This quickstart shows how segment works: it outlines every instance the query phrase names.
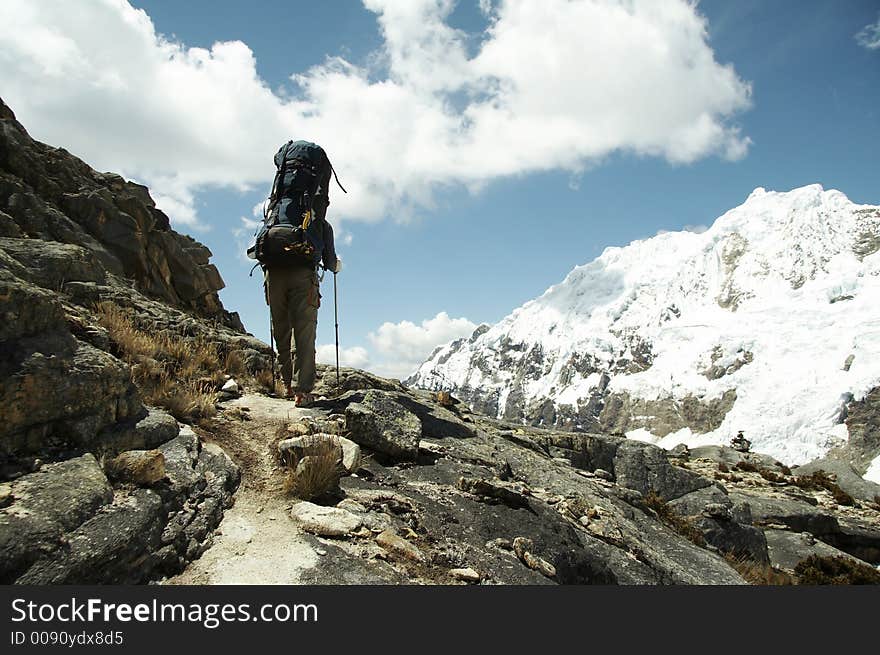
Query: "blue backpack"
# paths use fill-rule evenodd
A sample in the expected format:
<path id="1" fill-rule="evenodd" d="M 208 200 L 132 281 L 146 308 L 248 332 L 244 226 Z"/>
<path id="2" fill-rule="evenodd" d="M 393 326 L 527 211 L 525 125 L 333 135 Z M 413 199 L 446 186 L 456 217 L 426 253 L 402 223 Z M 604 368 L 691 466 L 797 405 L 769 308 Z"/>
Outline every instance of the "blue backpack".
<path id="1" fill-rule="evenodd" d="M 265 267 L 306 265 L 316 267 L 320 262 L 323 249 L 324 222 L 329 201 L 329 181 L 332 173 L 343 192 L 347 193 L 339 182 L 334 170 L 323 148 L 313 143 L 305 141 L 290 141 L 279 149 L 274 158 L 276 172 L 271 194 L 264 212 L 264 221 L 257 233 L 255 243 L 248 251 L 248 256 L 256 260 Z"/>

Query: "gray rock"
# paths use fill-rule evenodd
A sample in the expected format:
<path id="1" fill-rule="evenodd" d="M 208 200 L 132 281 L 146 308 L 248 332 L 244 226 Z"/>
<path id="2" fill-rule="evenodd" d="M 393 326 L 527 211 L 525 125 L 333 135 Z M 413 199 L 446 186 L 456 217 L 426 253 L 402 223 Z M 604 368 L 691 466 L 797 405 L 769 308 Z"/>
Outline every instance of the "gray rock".
<path id="1" fill-rule="evenodd" d="M 386 392 L 371 390 L 365 393 L 362 402 L 349 404 L 345 411 L 347 427 L 351 440 L 363 446 L 398 459 L 415 459 L 418 454 L 418 446 L 421 435 L 421 424 L 415 415 L 396 402 Z"/>
<path id="2" fill-rule="evenodd" d="M 376 543 L 388 552 L 396 556 L 418 562 L 423 562 L 425 558 L 421 551 L 414 545 L 390 530 L 386 530 L 375 536 Z"/>
<path id="3" fill-rule="evenodd" d="M 778 472 L 784 467 L 781 463 L 768 455 L 753 452 L 745 453 L 726 446 L 701 446 L 690 449 L 691 459 L 707 459 L 724 464 L 731 468 L 735 468 L 739 463 L 744 462 Z"/>
<path id="4" fill-rule="evenodd" d="M 768 549 L 770 564 L 775 567 L 792 573 L 799 562 L 813 555 L 821 557 L 843 557 L 859 562 L 860 560 L 817 539 L 808 532 L 794 532 L 776 529 L 765 529 L 764 533 Z"/>
<path id="5" fill-rule="evenodd" d="M 100 447 L 111 452 L 136 449 L 154 449 L 177 437 L 180 429 L 176 420 L 166 412 L 155 408 L 149 408 L 145 416 L 121 423 L 117 423 L 102 433 L 99 442 Z"/>
<path id="6" fill-rule="evenodd" d="M 827 512 L 801 500 L 763 496 L 753 493 L 747 493 L 743 491 L 731 491 L 729 495 L 734 502 L 747 503 L 750 507 L 754 523 L 759 526 L 776 525 L 783 525 L 794 532 L 808 532 L 820 538 L 840 532 L 840 527 L 837 518 Z"/>
<path id="7" fill-rule="evenodd" d="M 348 537 L 362 527 L 363 521 L 360 517 L 346 510 L 334 507 L 326 507 L 303 501 L 295 504 L 291 511 L 291 517 L 306 531 L 323 537 Z"/>
<path id="8" fill-rule="evenodd" d="M 734 505 L 725 490 L 716 484 L 711 484 L 713 485 L 702 488 L 669 501 L 669 506 L 682 516 L 696 516 L 702 513 L 707 506 L 712 505 L 720 505 L 729 509 Z"/>
<path id="9" fill-rule="evenodd" d="M 709 515 L 697 517 L 694 521 L 694 525 L 702 534 L 707 543 L 722 552 L 745 558 L 758 563 L 769 563 L 767 544 L 763 532 L 754 526 L 737 523 L 727 518 Z"/>
<path id="10" fill-rule="evenodd" d="M 666 452 L 654 445 L 628 440 L 620 445 L 614 458 L 614 475 L 618 484 L 645 494 L 653 490 L 666 500 L 674 499 L 710 485 L 711 481 L 693 472 L 673 465 L 669 462 Z"/>
<path id="11" fill-rule="evenodd" d="M 66 548 L 56 550 L 35 562 L 16 582 L 22 584 L 134 584 L 148 579 L 156 562 L 150 553 L 158 547 L 162 530 L 162 501 L 155 492 L 141 489 L 127 496 L 123 496 L 84 523 L 66 537 Z"/>
<path id="12" fill-rule="evenodd" d="M 62 534 L 75 529 L 90 517 L 101 507 L 113 501 L 113 492 L 99 464 L 91 453 L 69 460 L 44 466 L 38 471 L 17 479 L 10 484 L 13 502 L 0 511 L 0 582 L 8 584 L 14 581 L 36 560 L 60 547 Z"/>

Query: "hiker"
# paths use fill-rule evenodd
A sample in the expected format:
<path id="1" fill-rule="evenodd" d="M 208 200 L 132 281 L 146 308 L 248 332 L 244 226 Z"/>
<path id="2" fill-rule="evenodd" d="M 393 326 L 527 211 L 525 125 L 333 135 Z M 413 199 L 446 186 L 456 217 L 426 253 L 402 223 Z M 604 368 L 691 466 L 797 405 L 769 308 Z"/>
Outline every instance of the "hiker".
<path id="1" fill-rule="evenodd" d="M 287 398 L 293 397 L 295 404 L 301 406 L 311 403 L 316 374 L 315 355 L 315 341 L 320 298 L 318 268 L 322 267 L 336 274 L 341 271 L 342 262 L 335 251 L 332 225 L 326 220 L 329 197 L 330 175 L 335 173 L 325 152 L 319 145 L 305 141 L 291 141 L 281 147 L 275 156 L 276 176 L 256 242 L 248 252 L 263 268 L 266 300 L 269 305 L 273 338 L 277 346 L 281 377 Z"/>

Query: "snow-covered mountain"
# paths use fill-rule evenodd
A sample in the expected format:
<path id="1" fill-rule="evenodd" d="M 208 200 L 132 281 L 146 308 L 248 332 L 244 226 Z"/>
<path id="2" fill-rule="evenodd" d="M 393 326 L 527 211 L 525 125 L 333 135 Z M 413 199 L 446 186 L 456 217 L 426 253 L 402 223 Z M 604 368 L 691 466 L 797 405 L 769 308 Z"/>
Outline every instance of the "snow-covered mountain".
<path id="1" fill-rule="evenodd" d="M 846 407 L 880 385 L 880 207 L 854 204 L 841 192 L 812 185 L 783 193 L 756 189 L 742 205 L 722 215 L 705 233 L 671 232 L 610 249 L 493 326 L 480 326 L 471 337 L 438 348 L 407 382 L 415 386 L 453 391 L 478 409 L 499 417 L 584 430 L 599 429 L 659 443 L 663 446 L 726 444 L 741 430 L 754 447 L 792 465 L 806 462 L 847 441 Z"/>

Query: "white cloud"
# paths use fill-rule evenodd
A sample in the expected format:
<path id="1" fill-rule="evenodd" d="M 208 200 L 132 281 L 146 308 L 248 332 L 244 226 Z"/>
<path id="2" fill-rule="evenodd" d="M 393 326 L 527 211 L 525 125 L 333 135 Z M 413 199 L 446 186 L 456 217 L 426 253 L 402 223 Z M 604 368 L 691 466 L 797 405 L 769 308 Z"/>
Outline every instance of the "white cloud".
<path id="1" fill-rule="evenodd" d="M 440 312 L 433 318 L 423 320 L 420 325 L 405 320 L 398 323 L 385 322 L 374 332 L 368 333 L 368 339 L 377 352 L 382 355 L 384 361 L 375 365 L 375 370 L 381 374 L 393 377 L 404 378 L 414 372 L 427 358 L 436 347 L 458 338 L 470 336 L 476 328 L 476 324 L 465 318 L 450 318 L 446 312 Z"/>
<path id="2" fill-rule="evenodd" d="M 368 366 L 370 359 L 368 351 L 362 347 L 357 346 L 349 348 L 341 348 L 339 351 L 339 358 L 340 366 L 345 366 L 359 368 L 364 368 Z M 317 345 L 316 352 L 316 361 L 321 363 L 335 365 L 336 361 L 336 349 L 334 344 Z"/>
<path id="3" fill-rule="evenodd" d="M 337 219 L 377 220 L 387 216 L 403 218 L 431 204 L 435 189 L 459 184 L 476 191 L 495 178 L 536 170 L 564 169 L 576 175 L 615 150 L 655 156 L 677 163 L 714 155 L 735 159 L 744 156 L 750 142 L 731 120 L 750 105 L 750 88 L 729 65 L 718 64 L 707 42 L 706 23 L 690 0 L 512 0 L 479 3 L 489 22 L 485 33 L 468 36 L 446 24 L 453 0 L 363 0 L 377 18 L 384 40 L 382 53 L 367 60 L 383 64 L 368 70 L 336 56 L 308 70 L 290 71 L 301 90 L 298 95 L 277 94 L 258 76 L 253 52 L 242 41 L 215 43 L 210 49 L 190 48 L 157 35 L 148 15 L 120 0 L 57 3 L 46 0 L 4 0 L 0 5 L 0 73 L 3 97 L 37 138 L 69 149 L 99 168 L 114 170 L 149 184 L 160 204 L 178 224 L 196 225 L 195 194 L 214 186 L 268 189 L 274 170 L 272 155 L 287 138 L 305 137 L 324 144 L 350 194 L 334 193 L 330 212 Z M 464 44 L 476 35 L 480 46 L 472 57 Z"/>
<path id="4" fill-rule="evenodd" d="M 880 16 L 878 16 L 877 22 L 866 26 L 854 36 L 858 44 L 870 50 L 875 50 L 880 49 Z"/>

